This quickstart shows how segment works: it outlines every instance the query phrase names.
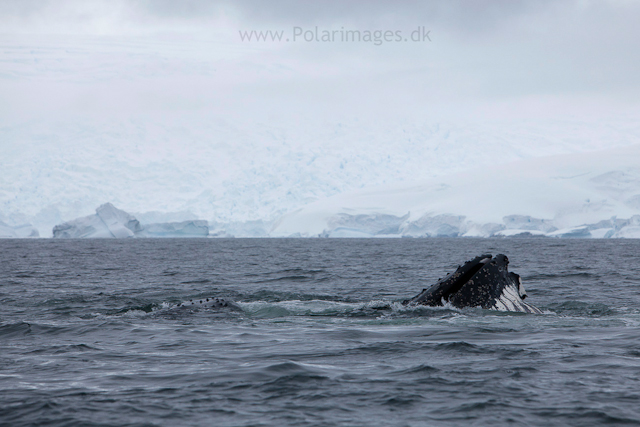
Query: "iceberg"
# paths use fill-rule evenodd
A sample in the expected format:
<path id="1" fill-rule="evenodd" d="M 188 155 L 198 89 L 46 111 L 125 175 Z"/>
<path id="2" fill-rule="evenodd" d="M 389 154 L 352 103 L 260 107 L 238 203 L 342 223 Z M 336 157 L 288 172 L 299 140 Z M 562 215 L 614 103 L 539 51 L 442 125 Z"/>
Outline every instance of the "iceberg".
<path id="1" fill-rule="evenodd" d="M 592 237 L 591 233 L 588 226 L 581 226 L 577 227 L 573 227 L 557 230 L 548 234 L 549 237 L 574 238 L 587 238 Z"/>
<path id="2" fill-rule="evenodd" d="M 106 203 L 96 209 L 96 214 L 84 217 L 58 225 L 53 228 L 53 238 L 129 238 L 134 236 L 142 231 L 142 226 L 136 218 L 124 211 L 118 209 L 110 203 Z"/>
<path id="3" fill-rule="evenodd" d="M 391 235 L 398 234 L 400 227 L 408 218 L 409 214 L 401 217 L 399 216 L 383 214 L 363 214 L 357 215 L 339 214 L 329 220 L 329 231 L 320 235 L 320 237 L 370 237 L 384 235 Z"/>
<path id="4" fill-rule="evenodd" d="M 634 215 L 628 220 L 624 220 L 623 224 L 615 233 L 612 237 L 623 238 L 633 238 L 637 239 L 640 238 L 640 215 Z"/>
<path id="5" fill-rule="evenodd" d="M 30 224 L 25 224 L 13 227 L 1 221 L 0 222 L 0 238 L 35 238 L 40 237 L 37 229 Z"/>
<path id="6" fill-rule="evenodd" d="M 614 235 L 612 236 L 614 237 L 621 238 L 625 238 L 640 239 L 640 226 L 627 226 L 622 229 Z"/>
<path id="7" fill-rule="evenodd" d="M 464 233 L 465 221 L 465 217 L 463 216 L 448 214 L 434 215 L 425 214 L 415 221 L 405 223 L 400 229 L 402 236 L 419 237 L 457 237 Z"/>
<path id="8" fill-rule="evenodd" d="M 269 230 L 272 225 L 270 221 L 256 220 L 251 220 L 249 221 L 234 221 L 223 223 L 212 221 L 210 235 L 212 237 L 224 238 L 241 237 L 269 237 Z"/>
<path id="9" fill-rule="evenodd" d="M 164 237 L 207 237 L 209 233 L 208 221 L 202 220 L 190 220 L 178 222 L 142 224 L 132 215 L 122 210 L 118 209 L 110 203 L 106 203 L 96 209 L 96 214 L 83 217 L 53 227 L 53 238 L 103 238 Z"/>
<path id="10" fill-rule="evenodd" d="M 504 229 L 506 230 L 501 230 L 497 232 L 492 235 L 494 237 L 545 237 L 548 235 L 543 232 L 538 230 L 520 229 Z"/>

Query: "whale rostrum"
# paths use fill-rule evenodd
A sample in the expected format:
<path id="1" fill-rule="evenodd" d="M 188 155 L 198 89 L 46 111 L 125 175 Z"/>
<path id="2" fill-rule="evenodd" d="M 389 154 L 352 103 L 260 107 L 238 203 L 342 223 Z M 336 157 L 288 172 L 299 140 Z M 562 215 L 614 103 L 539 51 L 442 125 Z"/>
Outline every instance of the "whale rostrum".
<path id="1" fill-rule="evenodd" d="M 424 290 L 416 296 L 403 302 L 403 305 L 414 306 L 418 305 L 435 306 L 442 306 L 447 303 L 456 308 L 475 307 L 492 310 L 542 314 L 541 310 L 525 302 L 526 293 L 519 275 L 508 271 L 507 267 L 509 262 L 506 255 L 499 254 L 494 257 L 490 254 L 485 254 L 468 261 L 454 272 L 448 275 L 429 288 Z"/>

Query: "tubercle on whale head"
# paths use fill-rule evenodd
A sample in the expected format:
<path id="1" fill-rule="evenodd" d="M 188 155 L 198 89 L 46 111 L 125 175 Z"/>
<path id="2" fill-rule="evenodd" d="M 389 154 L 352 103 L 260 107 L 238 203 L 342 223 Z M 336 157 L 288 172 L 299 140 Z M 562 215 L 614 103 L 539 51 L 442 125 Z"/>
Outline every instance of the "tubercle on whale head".
<path id="1" fill-rule="evenodd" d="M 506 266 L 508 266 L 509 262 L 509 260 L 507 256 L 503 254 L 498 254 L 492 259 L 495 261 L 499 263 L 503 263 Z"/>

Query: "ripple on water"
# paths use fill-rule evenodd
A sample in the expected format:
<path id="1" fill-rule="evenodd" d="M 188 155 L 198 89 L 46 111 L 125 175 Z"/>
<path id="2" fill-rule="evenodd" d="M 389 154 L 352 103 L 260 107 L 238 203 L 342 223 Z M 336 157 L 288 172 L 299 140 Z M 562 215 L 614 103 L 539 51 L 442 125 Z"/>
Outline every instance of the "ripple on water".
<path id="1" fill-rule="evenodd" d="M 373 426 L 400 425 L 639 425 L 640 299 L 636 262 L 640 242 L 614 242 L 494 239 L 408 239 L 389 241 L 203 239 L 199 241 L 41 241 L 0 243 L 0 281 L 3 305 L 0 317 L 0 425 L 292 425 L 299 426 L 342 425 Z M 507 253 L 535 305 L 545 309 L 544 316 L 444 307 L 404 307 L 399 303 L 446 274 L 453 265 L 483 252 Z M 179 301 L 214 296 L 236 300 L 240 310 L 170 310 Z"/>

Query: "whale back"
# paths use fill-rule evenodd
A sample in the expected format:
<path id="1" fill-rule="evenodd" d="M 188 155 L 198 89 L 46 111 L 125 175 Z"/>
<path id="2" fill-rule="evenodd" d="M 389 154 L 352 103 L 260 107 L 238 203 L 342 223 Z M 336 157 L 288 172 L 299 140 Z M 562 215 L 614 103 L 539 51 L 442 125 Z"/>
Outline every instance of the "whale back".
<path id="1" fill-rule="evenodd" d="M 228 307 L 233 308 L 237 308 L 236 304 L 229 300 L 223 298 L 215 297 L 208 297 L 210 298 L 192 299 L 178 304 L 172 308 L 178 309 L 182 308 L 187 309 L 219 309 Z"/>

